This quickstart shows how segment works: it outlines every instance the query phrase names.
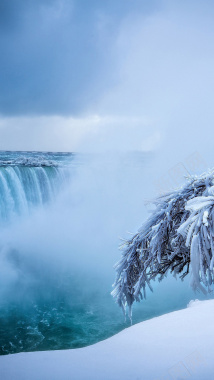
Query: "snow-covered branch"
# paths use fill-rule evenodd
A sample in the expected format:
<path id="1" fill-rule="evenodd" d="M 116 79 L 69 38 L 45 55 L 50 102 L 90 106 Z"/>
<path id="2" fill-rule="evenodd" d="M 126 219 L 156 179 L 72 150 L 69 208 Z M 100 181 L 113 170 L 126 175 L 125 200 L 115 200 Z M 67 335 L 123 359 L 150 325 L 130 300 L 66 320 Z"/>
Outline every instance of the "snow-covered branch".
<path id="1" fill-rule="evenodd" d="M 122 307 L 125 313 L 126 304 L 128 305 L 131 317 L 131 307 L 134 301 L 139 301 L 146 297 L 146 288 L 147 286 L 152 290 L 150 282 L 157 277 L 160 282 L 169 271 L 175 275 L 179 274 L 182 280 L 188 274 L 191 267 L 191 285 L 194 290 L 200 290 L 205 293 L 211 290 L 211 285 L 214 281 L 214 171 L 210 171 L 200 176 L 196 176 L 188 177 L 184 186 L 177 190 L 159 197 L 152 202 L 157 207 L 151 216 L 131 239 L 123 243 L 122 252 L 122 258 L 115 266 L 117 274 L 112 294 L 116 299 L 117 303 Z"/>

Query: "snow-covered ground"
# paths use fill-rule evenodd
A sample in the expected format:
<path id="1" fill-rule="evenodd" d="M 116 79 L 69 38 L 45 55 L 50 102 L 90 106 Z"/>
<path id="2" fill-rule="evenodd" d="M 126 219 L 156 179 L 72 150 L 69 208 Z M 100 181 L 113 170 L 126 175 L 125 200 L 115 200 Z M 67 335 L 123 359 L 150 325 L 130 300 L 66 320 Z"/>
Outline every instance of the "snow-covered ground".
<path id="1" fill-rule="evenodd" d="M 7 380 L 83 380 L 106 380 L 173 380 L 189 379 L 194 380 L 212 380 L 214 376 L 214 300 L 206 301 L 192 301 L 186 309 L 170 313 L 138 324 L 126 329 L 113 337 L 88 347 L 79 349 L 15 354 L 0 357 L 0 380 Z"/>

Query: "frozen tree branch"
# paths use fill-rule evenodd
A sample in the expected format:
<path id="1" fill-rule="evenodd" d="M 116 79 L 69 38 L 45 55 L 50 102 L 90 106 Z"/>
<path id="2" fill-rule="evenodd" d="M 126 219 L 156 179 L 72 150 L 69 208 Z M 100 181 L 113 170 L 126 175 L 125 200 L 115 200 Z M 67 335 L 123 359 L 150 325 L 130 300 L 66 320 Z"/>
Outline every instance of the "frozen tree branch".
<path id="1" fill-rule="evenodd" d="M 177 275 L 182 279 L 188 274 L 191 267 L 191 285 L 194 290 L 199 290 L 205 293 L 211 290 L 211 285 L 214 281 L 214 171 L 210 171 L 200 176 L 196 176 L 188 177 L 184 186 L 177 190 L 159 197 L 152 202 L 156 208 L 150 217 L 133 237 L 122 245 L 122 259 L 115 265 L 116 273 L 117 273 L 112 294 L 115 298 L 117 303 L 125 310 L 127 304 L 131 315 L 131 308 L 134 301 L 139 301 L 146 297 L 146 287 L 152 288 L 150 282 L 156 278 L 160 281 L 170 272 Z"/>

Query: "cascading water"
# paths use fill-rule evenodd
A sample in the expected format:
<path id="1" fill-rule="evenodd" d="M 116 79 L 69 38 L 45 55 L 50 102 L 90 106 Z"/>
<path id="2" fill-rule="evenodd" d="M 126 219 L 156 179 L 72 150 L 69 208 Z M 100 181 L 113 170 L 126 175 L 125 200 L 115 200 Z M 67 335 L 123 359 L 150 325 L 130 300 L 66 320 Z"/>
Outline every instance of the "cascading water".
<path id="1" fill-rule="evenodd" d="M 30 213 L 31 209 L 36 206 L 41 205 L 52 199 L 57 192 L 59 186 L 63 180 L 62 170 L 54 167 L 22 167 L 15 166 L 11 167 L 0 167 L 0 221 L 7 221 L 17 214 L 23 214 Z"/>
<path id="2" fill-rule="evenodd" d="M 55 160 L 53 160 L 53 154 L 47 153 L 40 154 L 36 152 L 32 153 L 26 152 L 3 153 L 0 153 L 0 222 L 8 222 L 13 216 L 18 215 L 29 214 L 35 206 L 40 206 L 52 200 L 56 196 L 60 189 L 69 177 L 69 170 L 65 166 L 65 162 L 72 162 L 73 154 L 66 154 L 56 155 Z"/>
<path id="3" fill-rule="evenodd" d="M 118 250 L 119 236 L 123 236 L 127 229 L 135 231 L 146 215 L 142 193 L 147 159 L 144 154 L 120 156 L 102 156 L 90 158 L 67 153 L 9 152 L 0 152 L 0 354 L 14 353 L 23 351 L 46 350 L 82 347 L 106 338 L 118 332 L 130 324 L 123 319 L 120 309 L 114 303 L 110 294 L 114 276 L 113 265 L 119 256 Z M 175 281 L 169 279 L 157 286 L 155 294 L 149 296 L 148 300 L 134 310 L 133 323 L 185 306 L 193 296 L 187 284 L 180 285 L 180 290 L 175 298 Z"/>

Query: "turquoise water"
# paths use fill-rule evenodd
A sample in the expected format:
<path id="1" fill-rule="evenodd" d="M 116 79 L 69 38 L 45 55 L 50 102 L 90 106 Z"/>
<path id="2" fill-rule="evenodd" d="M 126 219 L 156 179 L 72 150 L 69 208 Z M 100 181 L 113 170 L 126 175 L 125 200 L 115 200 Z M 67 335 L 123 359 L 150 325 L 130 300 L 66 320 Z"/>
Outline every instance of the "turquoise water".
<path id="1" fill-rule="evenodd" d="M 100 163 L 87 166 L 89 158 L 71 153 L 29 152 L 0 152 L 0 351 L 2 355 L 26 351 L 63 349 L 83 347 L 107 338 L 130 326 L 129 320 L 125 321 L 122 312 L 114 302 L 110 294 L 114 276 L 113 264 L 119 259 L 118 248 L 119 238 L 127 228 L 136 229 L 146 216 L 141 195 L 141 183 L 137 186 L 132 186 L 141 176 L 143 181 L 142 171 L 147 162 L 145 155 L 122 156 L 116 161 L 114 156 Z M 171 311 L 186 307 L 187 303 L 194 298 L 206 298 L 199 295 L 195 296 L 189 288 L 187 278 L 184 283 L 169 277 L 160 284 L 154 283 L 154 294 L 148 293 L 147 300 L 133 308 L 133 324 Z"/>
<path id="2" fill-rule="evenodd" d="M 39 301 L 34 299 L 21 304 L 17 303 L 3 306 L 1 304 L 0 313 L 0 355 L 22 352 L 44 350 L 54 350 L 84 347 L 108 338 L 126 328 L 130 326 L 130 322 L 127 317 L 126 322 L 122 313 L 112 301 L 110 294 L 104 291 L 96 294 L 92 290 L 91 297 L 84 299 L 80 299 L 76 296 L 69 299 L 61 295 L 61 297 L 56 297 L 56 293 L 50 300 L 41 296 Z M 178 295 L 174 296 L 166 288 L 162 288 L 157 296 L 150 295 L 144 303 L 134 306 L 133 315 L 133 324 L 176 310 L 187 307 L 188 302 L 193 298 L 191 291 L 186 291 L 187 287 L 183 286 Z M 199 299 L 206 298 L 199 295 Z"/>

